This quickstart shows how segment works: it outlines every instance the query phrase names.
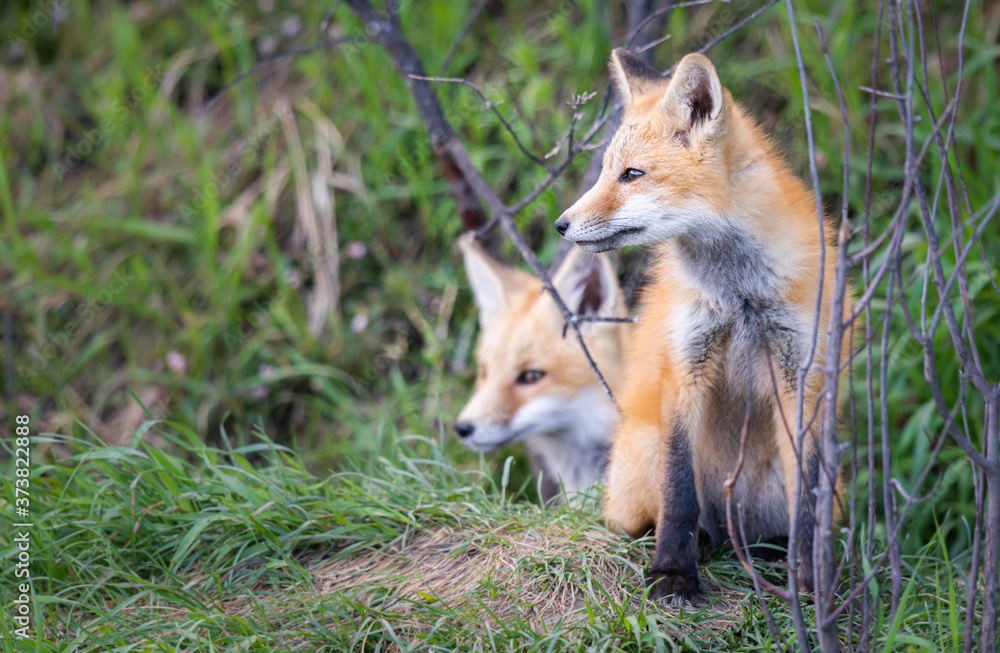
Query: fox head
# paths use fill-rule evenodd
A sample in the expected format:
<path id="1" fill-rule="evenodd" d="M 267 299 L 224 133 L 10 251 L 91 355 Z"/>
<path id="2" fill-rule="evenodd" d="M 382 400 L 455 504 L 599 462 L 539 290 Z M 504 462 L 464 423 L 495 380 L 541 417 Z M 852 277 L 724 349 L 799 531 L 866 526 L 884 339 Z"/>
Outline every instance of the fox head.
<path id="1" fill-rule="evenodd" d="M 601 174 L 597 183 L 554 223 L 560 233 L 587 251 L 598 252 L 629 245 L 658 242 L 698 231 L 727 210 L 730 163 L 727 130 L 732 118 L 733 101 L 728 91 L 723 88 L 712 62 L 698 53 L 685 56 L 669 81 L 625 49 L 614 50 L 609 67 L 624 108 L 621 123 L 604 154 Z"/>
<path id="2" fill-rule="evenodd" d="M 609 436 L 618 413 L 604 394 L 577 341 L 570 335 L 564 336 L 564 322 L 559 309 L 538 278 L 495 261 L 468 236 L 459 241 L 467 273 L 478 308 L 481 331 L 476 348 L 478 371 L 476 390 L 456 419 L 455 430 L 464 443 L 477 450 L 492 451 L 514 442 L 542 434 L 554 434 L 577 429 Z M 624 316 L 624 302 L 613 267 L 606 256 L 596 256 L 573 248 L 552 279 L 553 283 L 569 309 L 581 315 Z M 608 382 L 613 388 L 618 380 L 624 345 L 620 323 L 583 323 L 582 330 L 588 349 Z"/>

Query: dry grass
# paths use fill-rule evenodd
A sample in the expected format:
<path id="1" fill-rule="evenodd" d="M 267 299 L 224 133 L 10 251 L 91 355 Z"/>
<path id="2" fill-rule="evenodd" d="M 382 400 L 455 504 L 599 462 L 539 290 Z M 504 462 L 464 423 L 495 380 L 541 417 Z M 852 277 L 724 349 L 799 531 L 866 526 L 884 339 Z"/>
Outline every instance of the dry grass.
<path id="1" fill-rule="evenodd" d="M 481 633 L 505 628 L 515 623 L 540 633 L 569 628 L 590 616 L 586 605 L 598 598 L 604 606 L 625 606 L 630 612 L 642 610 L 641 572 L 647 561 L 645 550 L 598 526 L 575 530 L 559 523 L 540 528 L 527 528 L 509 522 L 488 533 L 476 530 L 458 531 L 442 527 L 419 532 L 378 550 L 366 549 L 356 554 L 305 563 L 311 576 L 311 588 L 299 583 L 274 590 L 273 585 L 251 587 L 250 591 L 218 603 L 228 617 L 250 620 L 263 604 L 277 615 L 307 614 L 318 605 L 349 604 L 349 619 L 359 622 L 367 612 L 393 616 L 398 636 L 413 642 L 418 634 L 432 630 L 440 609 Z M 741 603 L 747 599 L 746 591 L 709 584 L 698 606 L 698 629 L 718 633 L 729 631 L 742 620 Z M 198 618 L 190 609 L 139 602 L 121 610 L 121 617 L 132 624 L 154 619 L 186 624 Z M 685 619 L 679 607 L 655 606 L 669 618 Z M 340 617 L 324 624 L 332 630 L 343 629 L 348 624 Z M 216 603 L 220 597 L 205 596 L 206 601 Z"/>
<path id="2" fill-rule="evenodd" d="M 475 613 L 492 627 L 501 627 L 517 619 L 527 622 L 535 631 L 545 632 L 561 621 L 565 626 L 588 617 L 586 602 L 602 596 L 605 603 L 638 608 L 642 598 L 641 572 L 647 562 L 641 546 L 624 551 L 622 539 L 607 530 L 596 528 L 574 531 L 559 524 L 542 529 L 501 528 L 491 533 L 457 532 L 442 528 L 419 533 L 395 546 L 324 562 L 311 570 L 319 597 L 339 595 L 369 607 L 403 616 L 419 614 L 421 608 L 436 602 L 457 613 Z M 703 625 L 724 628 L 732 625 L 745 592 L 711 587 L 697 607 L 709 618 Z M 679 609 L 663 607 L 668 613 Z"/>
<path id="3" fill-rule="evenodd" d="M 573 534 L 558 526 L 543 532 L 506 530 L 491 534 L 451 532 L 443 529 L 421 533 L 394 550 L 372 552 L 330 561 L 312 571 L 321 595 L 342 594 L 369 604 L 379 601 L 381 609 L 409 613 L 421 602 L 437 601 L 449 606 L 480 601 L 493 620 L 510 621 L 515 615 L 540 626 L 550 626 L 561 619 L 579 617 L 584 607 L 583 582 L 598 583 L 614 601 L 621 602 L 627 597 L 620 580 L 624 575 L 621 562 L 600 556 L 607 548 L 607 535 L 597 531 Z M 577 563 L 587 556 L 595 556 L 595 563 L 584 572 Z"/>

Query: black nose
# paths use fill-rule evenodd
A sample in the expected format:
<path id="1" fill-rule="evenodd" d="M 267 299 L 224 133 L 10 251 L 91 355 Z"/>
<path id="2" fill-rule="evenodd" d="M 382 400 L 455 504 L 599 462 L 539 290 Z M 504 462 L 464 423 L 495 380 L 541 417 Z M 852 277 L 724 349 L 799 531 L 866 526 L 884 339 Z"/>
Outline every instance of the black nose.
<path id="1" fill-rule="evenodd" d="M 567 230 L 569 226 L 569 222 L 562 216 L 555 221 L 554 225 L 556 229 L 560 235 L 564 235 Z"/>
<path id="2" fill-rule="evenodd" d="M 457 431 L 458 436 L 464 439 L 468 437 L 472 434 L 476 427 L 473 424 L 465 422 L 457 422 L 454 426 L 456 433 Z"/>

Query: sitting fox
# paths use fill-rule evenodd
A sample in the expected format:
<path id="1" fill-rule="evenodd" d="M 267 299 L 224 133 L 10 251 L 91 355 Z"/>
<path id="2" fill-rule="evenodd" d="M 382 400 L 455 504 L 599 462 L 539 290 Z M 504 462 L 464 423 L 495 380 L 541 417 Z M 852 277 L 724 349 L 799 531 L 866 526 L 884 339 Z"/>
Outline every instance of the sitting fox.
<path id="1" fill-rule="evenodd" d="M 538 278 L 494 261 L 469 235 L 460 240 L 465 266 L 479 312 L 481 330 L 476 349 L 478 372 L 475 392 L 459 415 L 454 428 L 463 442 L 475 450 L 492 451 L 524 439 L 537 478 L 541 474 L 541 498 L 547 503 L 558 497 L 561 487 L 569 497 L 598 481 L 607 461 L 610 438 L 620 415 L 599 384 L 575 338 L 565 334 L 563 317 Z M 581 315 L 622 316 L 626 310 L 614 269 L 606 256 L 589 254 L 574 247 L 551 280 L 569 309 Z M 594 322 L 581 326 L 590 353 L 612 389 L 617 388 L 623 356 L 626 324 Z"/>
<path id="2" fill-rule="evenodd" d="M 699 535 L 717 546 L 728 536 L 723 484 L 736 467 L 744 428 L 746 439 L 741 471 L 731 493 L 733 510 L 739 505 L 747 541 L 787 538 L 793 518 L 798 520 L 796 555 L 800 585 L 811 592 L 815 496 L 819 470 L 818 432 L 806 432 L 800 456 L 804 475 L 798 514 L 793 514 L 796 465 L 796 394 L 798 370 L 810 350 L 819 283 L 821 238 L 833 236 L 829 226 L 820 232 L 813 195 L 774 151 L 773 145 L 722 86 L 712 62 L 697 53 L 684 58 L 669 81 L 626 51 L 615 50 L 609 67 L 625 108 L 621 124 L 605 153 L 600 180 L 555 222 L 558 232 L 587 251 L 598 252 L 635 244 L 656 244 L 656 262 L 634 334 L 620 402 L 624 418 L 614 437 L 607 476 L 606 518 L 634 536 L 656 527 L 655 555 L 647 577 L 654 600 L 672 595 L 674 604 L 694 601 L 698 592 L 697 563 Z M 807 421 L 821 398 L 825 335 L 830 314 L 826 300 L 818 317 L 819 339 L 812 372 L 806 377 L 803 407 Z M 823 270 L 824 298 L 831 297 L 837 255 L 828 247 Z"/>

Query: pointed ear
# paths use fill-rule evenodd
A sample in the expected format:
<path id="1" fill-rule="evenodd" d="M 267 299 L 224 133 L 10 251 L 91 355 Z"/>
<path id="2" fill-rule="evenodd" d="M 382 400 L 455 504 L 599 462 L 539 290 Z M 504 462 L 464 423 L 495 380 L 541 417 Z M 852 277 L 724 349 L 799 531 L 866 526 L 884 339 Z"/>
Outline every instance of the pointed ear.
<path id="1" fill-rule="evenodd" d="M 574 246 L 552 279 L 553 284 L 570 310 L 580 315 L 592 315 L 604 317 L 621 317 L 624 313 L 624 301 L 618 283 L 617 276 L 609 258 L 603 254 L 590 254 Z"/>
<path id="2" fill-rule="evenodd" d="M 480 323 L 485 324 L 494 318 L 500 311 L 509 306 L 512 292 L 521 287 L 522 277 L 528 277 L 522 272 L 504 265 L 492 258 L 475 240 L 474 234 L 470 232 L 459 238 L 458 245 L 462 253 L 467 274 L 479 312 Z"/>
<path id="3" fill-rule="evenodd" d="M 718 129 L 723 118 L 726 100 L 720 80 L 714 66 L 708 58 L 700 54 L 689 54 L 682 59 L 671 79 L 664 98 L 664 107 L 673 120 L 678 132 L 685 135 L 694 130 L 706 129 L 706 134 Z"/>
<path id="4" fill-rule="evenodd" d="M 665 81 L 657 71 L 642 60 L 623 48 L 617 48 L 612 53 L 609 68 L 620 98 L 624 106 L 629 106 L 636 97 L 654 90 L 658 85 L 662 85 Z"/>

